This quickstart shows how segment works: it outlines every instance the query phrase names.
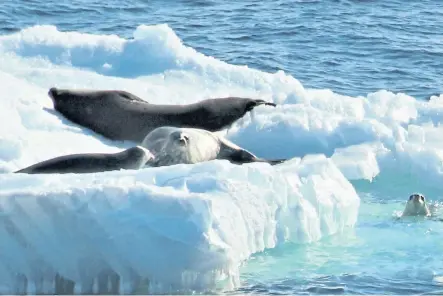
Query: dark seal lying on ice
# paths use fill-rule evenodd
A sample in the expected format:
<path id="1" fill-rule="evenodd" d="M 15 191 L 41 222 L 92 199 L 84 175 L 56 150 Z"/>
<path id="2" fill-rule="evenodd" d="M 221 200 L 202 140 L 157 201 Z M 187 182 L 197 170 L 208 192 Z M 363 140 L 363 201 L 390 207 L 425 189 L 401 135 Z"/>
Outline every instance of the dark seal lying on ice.
<path id="1" fill-rule="evenodd" d="M 261 105 L 276 106 L 276 104 L 258 99 L 232 97 L 207 99 L 193 104 L 175 105 L 165 105 L 151 104 L 128 92 L 115 90 L 83 90 L 61 89 L 52 87 L 48 93 L 54 104 L 54 109 L 60 113 L 69 120 L 81 126 L 89 129 L 111 140 L 130 141 L 140 144 L 149 132 L 161 126 L 187 127 L 204 129 L 210 131 L 218 131 L 228 127 L 256 107 Z"/>

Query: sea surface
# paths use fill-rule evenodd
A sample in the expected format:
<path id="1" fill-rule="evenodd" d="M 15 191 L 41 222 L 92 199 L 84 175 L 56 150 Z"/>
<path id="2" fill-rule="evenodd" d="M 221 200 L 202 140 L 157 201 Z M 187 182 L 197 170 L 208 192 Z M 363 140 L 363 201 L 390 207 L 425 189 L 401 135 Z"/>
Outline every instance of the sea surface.
<path id="1" fill-rule="evenodd" d="M 185 44 L 204 54 L 231 64 L 242 65 L 272 73 L 281 70 L 299 80 L 305 88 L 328 89 L 338 94 L 353 97 L 364 96 L 383 89 L 395 93 L 401 92 L 420 100 L 427 100 L 430 96 L 443 93 L 443 0 L 413 1 L 386 0 L 382 1 L 312 1 L 278 0 L 274 1 L 168 0 L 161 1 L 135 0 L 119 1 L 75 0 L 71 1 L 57 0 L 2 0 L 0 4 L 0 35 L 7 35 L 35 25 L 55 25 L 59 31 L 74 31 L 95 34 L 113 34 L 129 39 L 138 25 L 168 24 Z M 373 182 L 352 181 L 361 199 L 358 222 L 354 229 L 308 244 L 288 244 L 254 255 L 241 269 L 242 287 L 227 294 L 249 293 L 280 294 L 443 294 L 443 223 L 437 219 L 396 219 L 413 187 L 408 178 L 393 172 L 377 176 Z M 431 202 L 437 205 L 443 201 L 443 194 L 429 185 L 416 183 L 417 191 L 423 191 Z"/>
<path id="2" fill-rule="evenodd" d="M 71 1 L 3 0 L 0 7 L 0 33 L 9 33 L 37 24 L 52 24 L 62 31 L 74 31 L 103 34 L 115 34 L 125 38 L 132 37 L 133 30 L 140 24 L 152 24 L 167 23 L 186 44 L 205 54 L 232 64 L 245 65 L 269 72 L 281 70 L 291 74 L 309 88 L 327 88 L 339 93 L 352 96 L 359 96 L 382 89 L 398 92 L 403 92 L 418 98 L 427 98 L 431 95 L 443 93 L 443 64 L 443 2 L 437 0 L 419 1 L 291 1 L 287 0 L 269 1 L 217 1 L 211 0 L 141 1 L 137 0 L 117 1 L 75 0 Z"/>

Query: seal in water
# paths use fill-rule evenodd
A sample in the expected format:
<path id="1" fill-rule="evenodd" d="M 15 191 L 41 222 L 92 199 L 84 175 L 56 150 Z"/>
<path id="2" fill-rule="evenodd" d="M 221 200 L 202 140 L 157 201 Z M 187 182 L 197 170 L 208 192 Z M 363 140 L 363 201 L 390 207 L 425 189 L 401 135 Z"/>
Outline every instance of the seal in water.
<path id="1" fill-rule="evenodd" d="M 132 141 L 138 144 L 142 142 L 148 133 L 160 126 L 169 126 L 199 128 L 211 131 L 217 131 L 227 127 L 256 107 L 261 105 L 276 106 L 276 104 L 257 99 L 232 97 L 224 98 L 207 99 L 196 103 L 184 105 L 163 105 L 151 104 L 127 92 L 108 90 L 82 90 L 60 89 L 54 87 L 49 90 L 48 95 L 52 99 L 55 110 L 74 123 L 87 128 L 111 140 Z"/>
<path id="2" fill-rule="evenodd" d="M 413 193 L 415 194 L 410 195 L 409 199 L 406 204 L 405 208 L 402 214 L 402 216 L 431 216 L 431 212 L 428 206 L 425 198 L 423 194 L 417 193 Z"/>
<path id="3" fill-rule="evenodd" d="M 47 160 L 33 165 L 15 172 L 16 173 L 39 174 L 87 173 L 110 171 L 124 169 L 133 170 L 142 168 L 149 161 L 154 157 L 150 151 L 140 146 L 136 146 L 116 153 L 89 153 L 65 155 Z"/>
<path id="4" fill-rule="evenodd" d="M 141 145 L 153 153 L 154 157 L 146 165 L 157 167 L 178 164 L 190 164 L 219 159 L 224 159 L 236 164 L 241 164 L 255 162 L 265 162 L 274 165 L 286 161 L 286 159 L 272 160 L 267 160 L 259 158 L 250 152 L 236 145 L 230 141 L 207 130 L 191 128 L 183 128 L 167 126 L 163 126 L 155 129 L 146 136 Z"/>

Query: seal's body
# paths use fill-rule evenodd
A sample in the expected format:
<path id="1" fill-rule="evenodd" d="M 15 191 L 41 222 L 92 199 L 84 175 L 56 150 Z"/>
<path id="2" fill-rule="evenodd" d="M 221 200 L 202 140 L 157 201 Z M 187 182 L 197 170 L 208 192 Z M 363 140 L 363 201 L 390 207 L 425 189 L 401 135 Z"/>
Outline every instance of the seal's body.
<path id="1" fill-rule="evenodd" d="M 424 195 L 417 193 L 410 195 L 409 199 L 406 204 L 405 208 L 402 214 L 402 216 L 431 216 L 431 212 L 428 206 L 425 198 Z"/>
<path id="2" fill-rule="evenodd" d="M 140 144 L 149 132 L 158 127 L 166 126 L 200 128 L 210 131 L 217 131 L 227 127 L 259 105 L 267 105 L 276 106 L 276 104 L 254 99 L 233 97 L 204 100 L 196 103 L 184 105 L 163 105 L 151 104 L 127 92 L 107 90 L 100 91 L 92 90 L 75 90 L 51 88 L 48 93 L 54 103 L 54 109 L 73 122 L 89 129 L 111 140 L 131 141 Z"/>
<path id="3" fill-rule="evenodd" d="M 208 161 L 216 159 L 224 159 L 236 164 L 241 164 L 255 162 L 265 162 L 274 165 L 285 161 L 284 159 L 280 160 L 267 160 L 259 158 L 250 152 L 236 145 L 228 140 L 209 131 L 200 129 L 190 128 L 180 128 L 168 126 L 156 128 L 146 136 L 141 145 L 153 153 L 154 158 L 147 164 L 151 166 L 164 166 L 178 164 L 190 164 Z"/>
<path id="4" fill-rule="evenodd" d="M 82 173 L 89 173 L 100 172 L 124 169 L 139 169 L 146 165 L 146 163 L 152 159 L 153 155 L 146 149 L 140 146 L 136 146 L 117 153 L 89 153 L 65 155 L 54 158 L 38 163 L 17 171 L 14 173 L 39 174 L 45 174 Z"/>

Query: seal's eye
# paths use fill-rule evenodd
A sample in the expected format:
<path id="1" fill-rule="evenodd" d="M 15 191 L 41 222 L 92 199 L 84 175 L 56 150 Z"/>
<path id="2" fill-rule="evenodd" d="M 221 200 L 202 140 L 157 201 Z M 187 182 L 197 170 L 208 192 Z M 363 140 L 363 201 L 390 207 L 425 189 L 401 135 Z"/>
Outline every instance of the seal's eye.
<path id="1" fill-rule="evenodd" d="M 423 202 L 425 199 L 426 198 L 422 195 L 420 195 L 420 198 Z"/>
<path id="2" fill-rule="evenodd" d="M 412 200 L 414 196 L 415 195 L 411 195 L 409 198 L 409 200 Z"/>

